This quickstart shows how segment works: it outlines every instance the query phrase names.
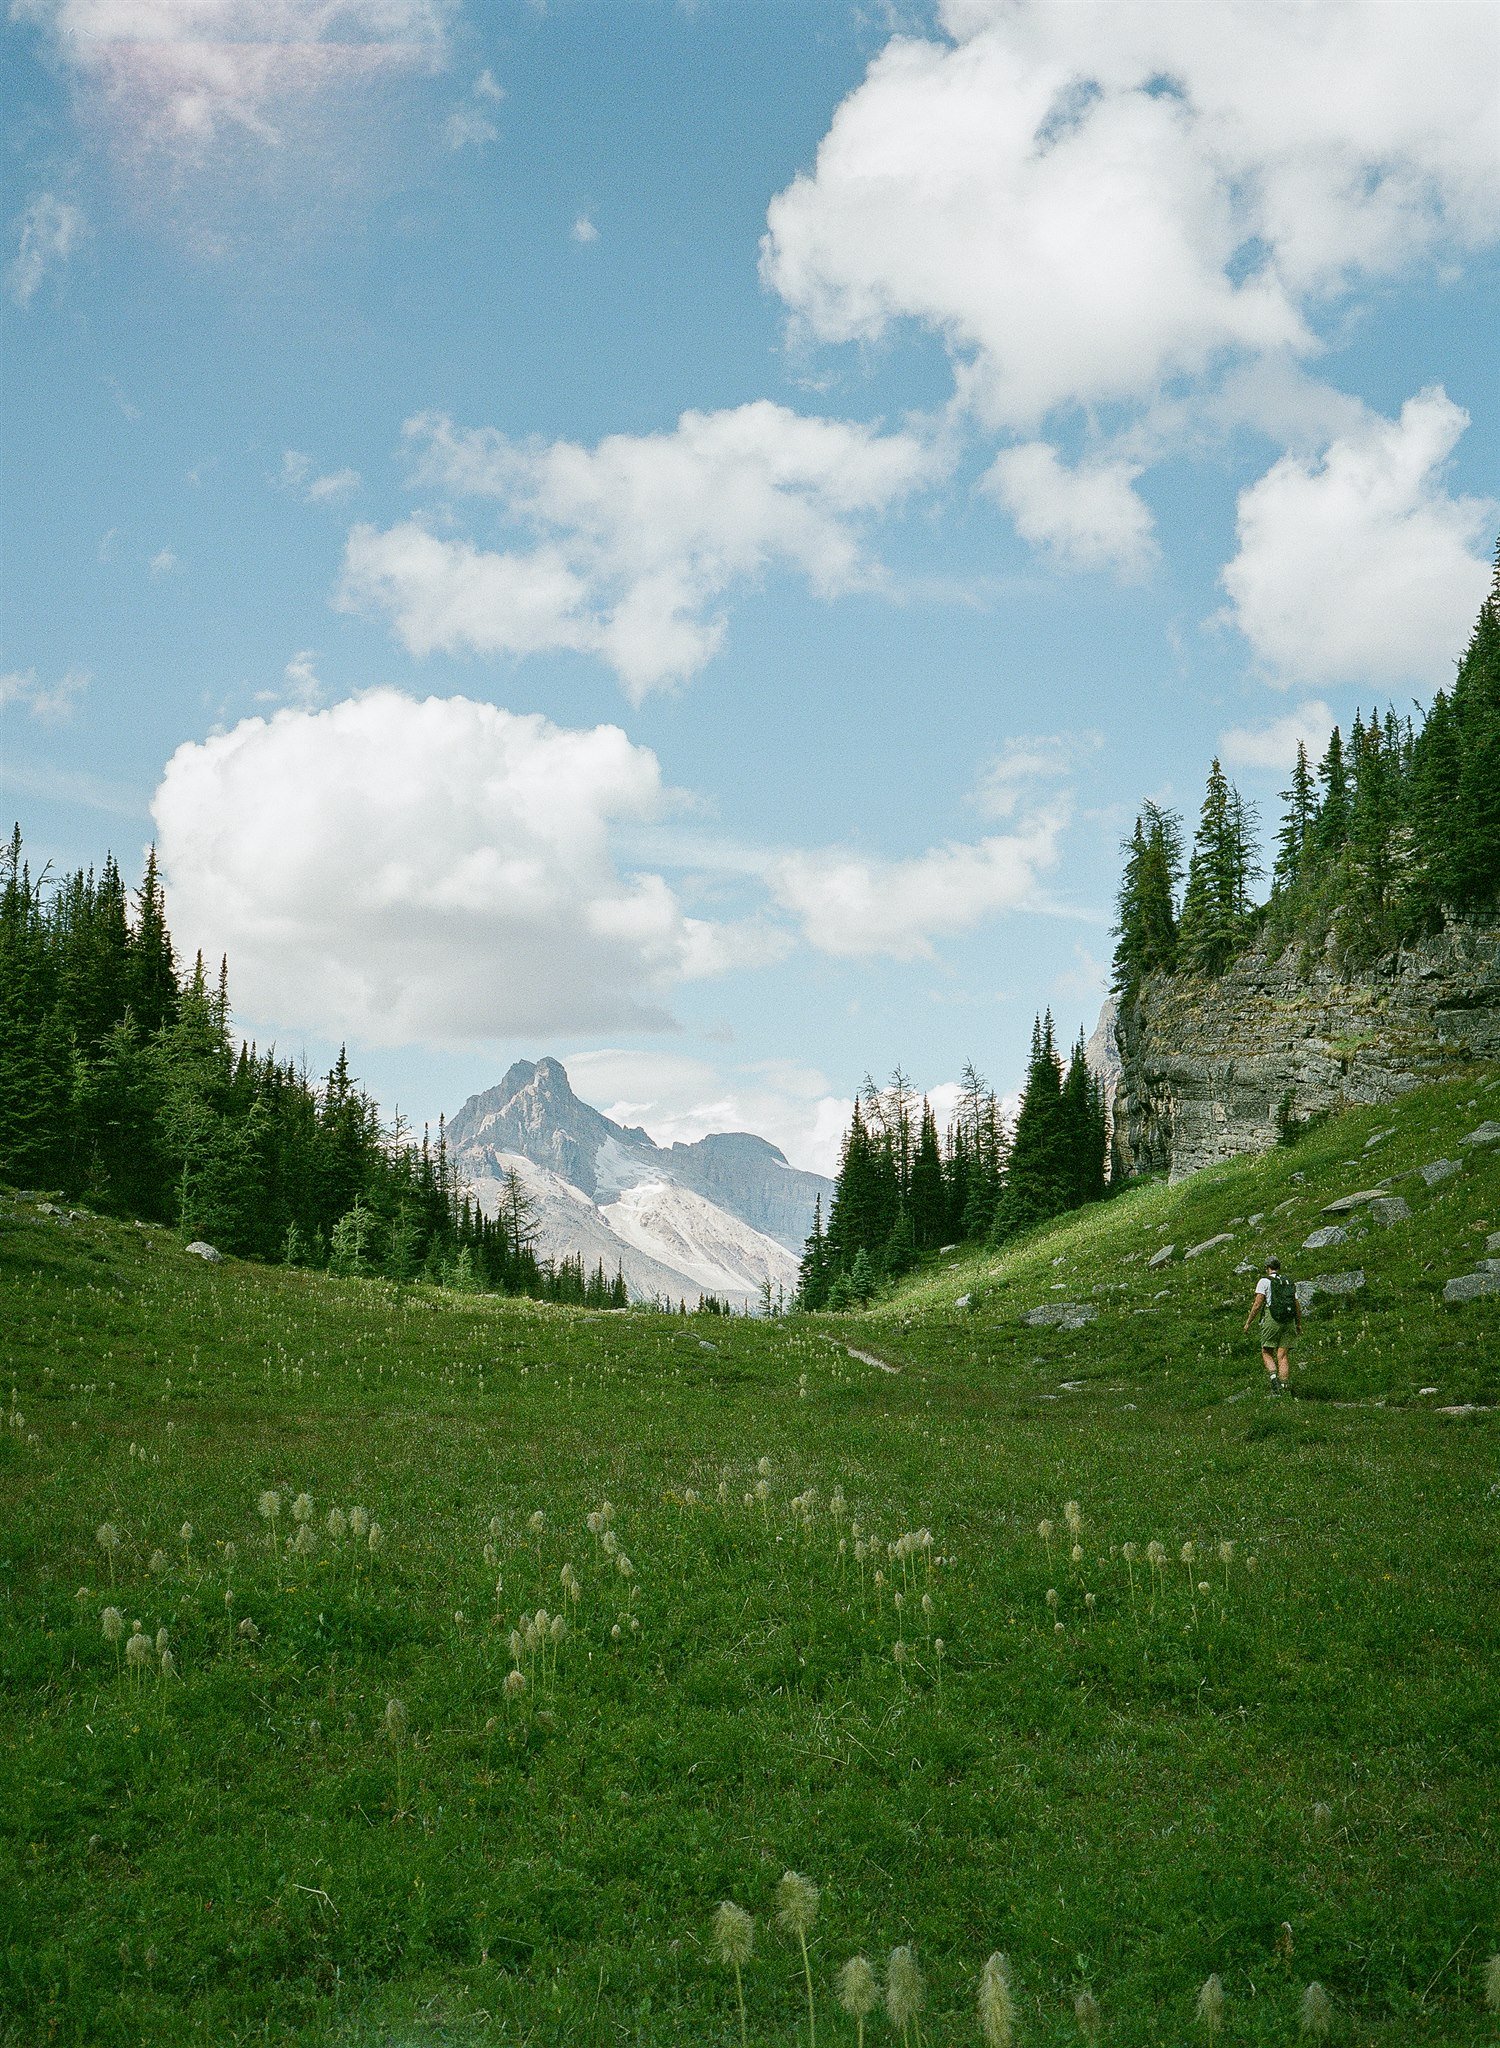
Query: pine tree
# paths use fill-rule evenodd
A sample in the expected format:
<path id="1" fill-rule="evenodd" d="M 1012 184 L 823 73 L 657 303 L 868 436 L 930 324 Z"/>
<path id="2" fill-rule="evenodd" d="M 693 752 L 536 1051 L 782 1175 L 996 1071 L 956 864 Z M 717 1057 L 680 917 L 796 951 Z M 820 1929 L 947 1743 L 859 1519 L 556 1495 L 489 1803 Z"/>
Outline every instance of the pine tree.
<path id="1" fill-rule="evenodd" d="M 1212 762 L 1188 871 L 1179 932 L 1179 952 L 1183 963 L 1193 971 L 1211 975 L 1221 974 L 1237 949 L 1250 908 L 1250 884 L 1259 870 L 1254 848 L 1255 813 L 1225 777 L 1218 758 Z"/>
<path id="2" fill-rule="evenodd" d="M 1011 1141 L 1005 1179 L 995 1214 L 993 1236 L 1000 1242 L 1071 1207 L 1076 1171 L 1063 1095 L 1063 1073 L 1057 1052 L 1051 1011 L 1034 1023 L 1027 1075 Z"/>
<path id="3" fill-rule="evenodd" d="M 1143 806 L 1130 839 L 1122 843 L 1127 858 L 1118 896 L 1113 982 L 1116 993 L 1128 1001 L 1146 975 L 1172 972 L 1176 964 L 1178 937 L 1175 903 L 1176 887 L 1181 875 L 1181 823 L 1176 814 L 1149 802 Z"/>
<path id="4" fill-rule="evenodd" d="M 1293 890 L 1302 878 L 1317 811 L 1316 789 L 1305 745 L 1299 739 L 1290 787 L 1280 794 L 1286 808 L 1277 837 L 1277 849 L 1273 871 L 1273 888 L 1284 891 Z"/>
<path id="5" fill-rule="evenodd" d="M 936 1124 L 929 1102 L 923 1097 L 918 1142 L 911 1170 L 908 1208 L 915 1247 L 920 1251 L 933 1250 L 945 1241 L 947 1228 L 947 1203 L 942 1161 Z"/>

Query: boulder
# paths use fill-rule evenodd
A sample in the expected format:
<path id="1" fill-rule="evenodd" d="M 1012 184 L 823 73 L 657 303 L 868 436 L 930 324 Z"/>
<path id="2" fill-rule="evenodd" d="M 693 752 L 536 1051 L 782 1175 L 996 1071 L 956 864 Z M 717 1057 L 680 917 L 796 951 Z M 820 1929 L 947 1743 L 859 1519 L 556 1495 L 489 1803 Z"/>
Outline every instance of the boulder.
<path id="1" fill-rule="evenodd" d="M 1233 1233 L 1226 1230 L 1188 1249 L 1184 1254 L 1184 1259 L 1194 1259 L 1210 1251 L 1233 1241 Z"/>
<path id="2" fill-rule="evenodd" d="M 1500 1273 L 1480 1271 L 1453 1278 L 1446 1283 L 1443 1292 L 1443 1299 L 1446 1304 L 1462 1303 L 1486 1296 L 1500 1294 Z"/>
<path id="3" fill-rule="evenodd" d="M 1175 1244 L 1167 1244 L 1155 1252 L 1147 1261 L 1148 1270 L 1157 1270 L 1169 1263 L 1175 1255 Z"/>
<path id="4" fill-rule="evenodd" d="M 1321 1213 L 1328 1215 L 1343 1215 L 1365 1204 L 1382 1198 L 1387 1190 L 1383 1187 L 1364 1190 L 1349 1194 L 1324 1205 Z"/>
<path id="5" fill-rule="evenodd" d="M 1490 1234 L 1486 1239 L 1486 1252 L 1492 1254 L 1500 1254 L 1500 1230 Z"/>
<path id="6" fill-rule="evenodd" d="M 1347 1240 L 1348 1232 L 1338 1225 L 1327 1225 L 1314 1230 L 1304 1239 L 1302 1248 L 1318 1250 L 1339 1245 Z"/>
<path id="7" fill-rule="evenodd" d="M 1489 1119 L 1459 1141 L 1462 1145 L 1468 1147 L 1481 1147 L 1500 1144 L 1500 1123 Z"/>
<path id="8" fill-rule="evenodd" d="M 1409 1219 L 1412 1213 L 1409 1202 L 1402 1196 L 1385 1196 L 1370 1205 L 1369 1213 L 1376 1222 L 1386 1229 Z"/>
<path id="9" fill-rule="evenodd" d="M 195 1256 L 210 1264 L 222 1263 L 222 1255 L 211 1245 L 204 1241 L 197 1240 L 188 1244 L 185 1249 L 188 1255 Z"/>
<path id="10" fill-rule="evenodd" d="M 1361 1290 L 1367 1285 L 1364 1269 L 1358 1268 L 1343 1272 L 1321 1274 L 1296 1284 L 1297 1298 L 1305 1309 L 1317 1295 L 1349 1296 Z"/>
<path id="11" fill-rule="evenodd" d="M 1417 1170 L 1425 1184 L 1430 1187 L 1438 1185 L 1450 1178 L 1461 1170 L 1461 1162 L 1445 1158 L 1441 1158 L 1423 1166 Z"/>
<path id="12" fill-rule="evenodd" d="M 1364 1150 L 1368 1152 L 1384 1142 L 1395 1134 L 1395 1127 L 1388 1127 L 1373 1134 L 1366 1140 Z"/>
<path id="13" fill-rule="evenodd" d="M 1078 1329 L 1097 1317 L 1099 1309 L 1093 1304 L 1059 1303 L 1039 1306 L 1028 1311 L 1021 1317 L 1024 1324 L 1034 1327 L 1055 1327 L 1069 1330 Z"/>
<path id="14" fill-rule="evenodd" d="M 954 1305 L 955 1309 L 965 1310 L 970 1309 L 973 1305 L 971 1293 L 966 1293 L 955 1299 Z"/>

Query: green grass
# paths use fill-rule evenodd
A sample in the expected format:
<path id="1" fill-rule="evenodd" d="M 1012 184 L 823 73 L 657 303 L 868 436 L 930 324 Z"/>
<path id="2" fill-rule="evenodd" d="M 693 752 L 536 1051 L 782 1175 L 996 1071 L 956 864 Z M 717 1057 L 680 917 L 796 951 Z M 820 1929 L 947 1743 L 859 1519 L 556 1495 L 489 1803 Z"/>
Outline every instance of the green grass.
<path id="1" fill-rule="evenodd" d="M 1500 1160 L 1456 1141 L 1500 1104 L 1500 1081 L 1480 1073 L 1390 1107 L 1347 1115 L 1286 1152 L 1128 1194 L 1000 1256 L 947 1259 L 865 1317 L 758 1323 L 588 1314 L 189 1259 L 167 1234 L 0 1201 L 0 1343 L 14 1400 L 0 1442 L 0 2039 L 8 2043 L 732 2043 L 740 2038 L 732 1972 L 711 1954 L 710 1918 L 727 1897 L 757 1917 L 744 1983 L 751 2042 L 807 2041 L 802 1950 L 770 1918 L 782 1871 L 805 1871 L 823 1890 L 809 1946 L 820 2045 L 854 2041 L 831 1985 L 846 1956 L 912 1943 L 927 1979 L 924 2043 L 978 2042 L 974 1989 L 991 1950 L 1009 1954 L 1022 2044 L 1076 2042 L 1072 1994 L 1091 1985 L 1117 2048 L 1192 2040 L 1198 1985 L 1223 1976 L 1226 2043 L 1291 2043 L 1303 1986 L 1318 1979 L 1338 2006 L 1337 2039 L 1388 2048 L 1496 2039 L 1483 2005 L 1484 1962 L 1500 1946 L 1497 1785 L 1500 1319 L 1494 1299 L 1444 1311 L 1440 1291 L 1500 1227 Z M 1365 1266 L 1366 1292 L 1310 1315 L 1292 1402 L 1270 1402 L 1242 1322 L 1253 1281 L 1232 1269 L 1275 1248 L 1300 1272 Z M 1326 1200 L 1446 1153 L 1466 1169 L 1434 1191 L 1401 1177 L 1412 1221 L 1305 1259 L 1295 1251 Z M 106 1604 L 169 1634 L 176 1675 L 122 1670 L 99 1622 Z M 510 1628 L 536 1606 L 567 1612 L 567 1636 L 507 1699 Z M 1025 1327 L 1020 1312 L 1048 1299 L 1096 1303 L 1099 1317 L 1074 1332 Z M 378 1555 L 326 1535 L 326 1512 L 362 1505 L 386 1534 Z M 858 1540 L 931 1530 L 916 1559 L 854 1559 Z M 1189 1265 L 1183 1248 L 1283 1201 L 1293 1205 Z M 294 1494 L 314 1497 L 312 1554 L 286 1550 Z M 584 1522 L 608 1498 L 629 1579 Z M 1062 1507 L 1082 1504 L 1081 1561 L 1070 1562 Z M 96 1528 L 119 1529 L 114 1592 Z M 283 1493 L 274 1548 L 256 1498 Z M 1151 1274 L 1142 1255 L 1172 1240 L 1179 1258 Z"/>

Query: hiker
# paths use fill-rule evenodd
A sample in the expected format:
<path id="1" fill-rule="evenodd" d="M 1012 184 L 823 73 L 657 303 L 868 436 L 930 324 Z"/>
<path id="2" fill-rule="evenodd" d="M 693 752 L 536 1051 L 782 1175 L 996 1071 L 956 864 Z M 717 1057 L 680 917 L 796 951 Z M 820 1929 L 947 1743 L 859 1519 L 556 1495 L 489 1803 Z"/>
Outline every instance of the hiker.
<path id="1" fill-rule="evenodd" d="M 1300 1336 L 1302 1327 L 1301 1307 L 1294 1282 L 1282 1273 L 1279 1260 L 1273 1257 L 1267 1260 L 1265 1272 L 1259 1281 L 1244 1327 L 1247 1333 L 1256 1317 L 1260 1316 L 1260 1347 L 1271 1393 L 1289 1391 L 1289 1349 L 1293 1332 Z"/>

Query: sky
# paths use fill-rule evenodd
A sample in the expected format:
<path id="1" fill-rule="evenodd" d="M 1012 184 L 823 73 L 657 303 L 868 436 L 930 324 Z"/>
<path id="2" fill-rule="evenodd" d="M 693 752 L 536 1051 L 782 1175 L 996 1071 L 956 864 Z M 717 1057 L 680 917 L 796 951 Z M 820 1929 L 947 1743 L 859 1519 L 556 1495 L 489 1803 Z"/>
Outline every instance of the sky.
<path id="1" fill-rule="evenodd" d="M 19 819 L 33 866 L 95 866 L 111 848 L 132 880 L 155 841 L 179 949 L 227 956 L 238 1029 L 322 1069 L 340 1044 L 388 1114 L 433 1121 L 523 1057 L 561 1057 L 582 1096 L 665 1140 L 746 1127 L 830 1171 L 853 1089 L 898 1064 L 943 1106 L 966 1059 L 1009 1092 L 1043 1005 L 1065 1039 L 1093 1024 L 1107 980 L 1120 843 L 1145 797 L 1195 815 L 1216 752 L 1272 832 L 1292 755 L 1364 706 L 1425 704 L 1450 677 L 1484 593 L 1500 517 L 1500 6 L 1496 1 L 948 0 L 934 6 L 747 0 L 13 0 L 0 34 L 4 134 L 0 806 Z"/>

